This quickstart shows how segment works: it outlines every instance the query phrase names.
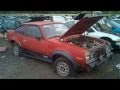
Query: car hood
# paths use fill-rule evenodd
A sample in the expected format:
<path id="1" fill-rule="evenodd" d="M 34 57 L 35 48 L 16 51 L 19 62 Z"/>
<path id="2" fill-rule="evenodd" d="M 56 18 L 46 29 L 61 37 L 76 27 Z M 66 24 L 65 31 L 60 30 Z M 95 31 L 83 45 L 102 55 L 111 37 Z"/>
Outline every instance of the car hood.
<path id="1" fill-rule="evenodd" d="M 81 34 L 85 32 L 87 30 L 94 24 L 102 18 L 104 17 L 102 16 L 98 16 L 96 17 L 87 17 L 83 18 L 69 29 L 66 33 L 61 36 L 60 39 L 64 38 L 64 37 L 77 34 Z"/>

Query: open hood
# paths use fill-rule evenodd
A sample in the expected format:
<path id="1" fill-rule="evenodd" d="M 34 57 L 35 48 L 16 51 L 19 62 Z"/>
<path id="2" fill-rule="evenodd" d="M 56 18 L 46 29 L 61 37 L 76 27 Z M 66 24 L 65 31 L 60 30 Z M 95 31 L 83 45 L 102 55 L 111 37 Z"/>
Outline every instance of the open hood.
<path id="1" fill-rule="evenodd" d="M 102 18 L 104 17 L 102 16 L 98 16 L 96 17 L 87 17 L 83 18 L 73 26 L 63 35 L 60 37 L 60 39 L 65 37 L 68 36 L 77 34 L 81 34 L 85 32 L 87 30 L 94 24 Z"/>

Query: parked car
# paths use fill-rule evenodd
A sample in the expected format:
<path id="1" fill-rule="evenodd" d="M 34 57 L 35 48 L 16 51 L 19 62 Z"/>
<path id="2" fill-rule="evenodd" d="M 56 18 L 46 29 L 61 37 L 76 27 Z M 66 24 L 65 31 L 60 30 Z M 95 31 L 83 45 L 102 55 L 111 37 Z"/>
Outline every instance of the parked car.
<path id="1" fill-rule="evenodd" d="M 80 20 L 80 19 L 85 17 L 86 13 L 81 13 L 77 15 L 74 19 L 75 20 Z"/>
<path id="2" fill-rule="evenodd" d="M 45 16 L 43 15 L 39 15 L 41 16 L 36 15 L 36 16 L 29 17 L 31 18 L 30 22 L 37 21 L 44 21 L 45 20 Z"/>
<path id="3" fill-rule="evenodd" d="M 86 37 L 87 36 L 98 38 L 103 39 L 111 43 L 113 49 L 120 49 L 120 37 L 113 34 L 112 34 L 105 32 L 101 32 L 101 29 L 97 26 L 93 25 L 95 26 L 93 26 L 89 29 L 88 30 L 86 33 Z"/>
<path id="4" fill-rule="evenodd" d="M 20 25 L 22 25 L 20 23 L 15 16 L 2 16 L 1 23 L 1 29 L 4 33 L 9 29 L 13 29 L 19 26 Z"/>
<path id="5" fill-rule="evenodd" d="M 95 24 L 84 33 L 83 32 L 84 35 L 96 38 L 103 39 L 111 43 L 113 49 L 116 50 L 114 49 L 119 49 L 120 47 L 120 37 L 116 35 L 114 35 L 113 31 L 107 28 L 109 27 L 105 26 L 104 25 L 104 30 L 102 27 L 101 29 L 99 25 L 98 27 L 97 21 L 96 24 Z M 75 24 L 75 23 L 79 22 L 75 20 L 74 21 L 70 21 L 65 23 L 65 24 L 68 28 L 72 28 Z"/>
<path id="6" fill-rule="evenodd" d="M 66 15 L 65 18 L 66 21 L 69 21 L 74 20 L 72 16 L 70 16 Z"/>
<path id="7" fill-rule="evenodd" d="M 53 63 L 53 67 L 56 73 L 57 72 L 60 76 L 67 77 L 65 76 L 70 76 L 76 73 L 77 70 L 83 70 L 88 71 L 92 70 L 95 66 L 100 64 L 110 57 L 112 53 L 111 52 L 111 47 L 110 43 L 104 40 L 100 39 L 98 39 L 82 35 L 82 33 L 83 33 L 101 18 L 102 17 L 93 17 L 89 18 L 84 18 L 81 20 L 70 29 L 67 28 L 63 23 L 51 22 L 32 22 L 26 23 L 14 30 L 9 30 L 7 36 L 8 37 L 8 41 L 13 45 L 13 52 L 15 56 L 21 56 L 21 55 L 30 57 L 45 61 L 52 63 Z"/>
<path id="8" fill-rule="evenodd" d="M 65 23 L 66 21 L 64 16 L 52 16 L 51 15 L 50 20 L 54 22 L 58 22 Z"/>
<path id="9" fill-rule="evenodd" d="M 120 36 L 120 19 L 117 19 L 117 18 L 107 17 L 107 18 L 102 19 L 105 23 L 104 24 L 99 23 L 100 25 L 99 26 L 103 29 L 105 30 L 104 27 L 102 27 L 102 26 L 108 27 L 112 29 L 110 31 L 112 33 L 118 36 Z M 100 26 L 101 25 L 101 26 Z"/>
<path id="10" fill-rule="evenodd" d="M 26 15 L 22 15 L 20 16 L 16 16 L 16 17 L 21 24 L 31 21 L 31 16 Z"/>

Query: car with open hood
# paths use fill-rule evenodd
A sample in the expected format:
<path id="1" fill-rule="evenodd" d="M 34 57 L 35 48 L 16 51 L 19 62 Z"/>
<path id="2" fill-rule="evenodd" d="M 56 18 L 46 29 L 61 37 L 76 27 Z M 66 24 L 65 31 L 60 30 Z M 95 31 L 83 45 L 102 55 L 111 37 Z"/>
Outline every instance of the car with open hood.
<path id="1" fill-rule="evenodd" d="M 112 55 L 111 50 L 111 44 L 105 40 L 99 39 L 94 38 L 82 35 L 83 31 L 84 32 L 100 19 L 102 18 L 100 17 L 91 17 L 89 18 L 84 18 L 82 19 L 71 28 L 69 30 L 63 23 L 55 22 L 32 22 L 26 23 L 22 25 L 14 30 L 9 30 L 7 36 L 8 37 L 8 41 L 10 41 L 13 46 L 13 52 L 15 56 L 26 56 L 45 61 L 52 63 L 53 63 L 53 67 L 55 71 L 56 72 L 61 76 L 65 77 L 73 75 L 77 72 L 75 71 L 82 70 L 89 71 L 93 69 L 96 66 L 100 64 L 110 57 Z"/>

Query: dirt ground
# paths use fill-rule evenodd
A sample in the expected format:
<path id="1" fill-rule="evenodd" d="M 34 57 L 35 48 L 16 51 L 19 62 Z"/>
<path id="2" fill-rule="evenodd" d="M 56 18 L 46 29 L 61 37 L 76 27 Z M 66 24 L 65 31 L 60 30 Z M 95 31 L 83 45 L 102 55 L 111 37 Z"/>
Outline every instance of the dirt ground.
<path id="1" fill-rule="evenodd" d="M 7 51 L 3 53 L 0 53 L 0 79 L 63 79 L 63 78 L 59 76 L 53 71 L 52 66 L 50 63 L 44 62 L 37 60 L 32 59 L 23 57 L 16 57 L 13 55 L 11 45 L 6 41 L 8 40 L 0 39 L 0 46 L 2 46 L 7 45 L 8 47 Z M 116 69 L 116 65 L 120 63 L 120 52 L 116 51 L 115 51 L 113 56 L 114 57 L 109 60 L 108 60 L 93 70 L 89 72 L 78 72 L 76 76 L 69 79 L 119 79 L 120 77 L 120 70 L 118 69 Z"/>

